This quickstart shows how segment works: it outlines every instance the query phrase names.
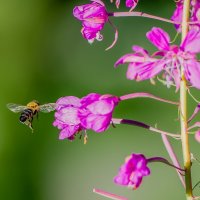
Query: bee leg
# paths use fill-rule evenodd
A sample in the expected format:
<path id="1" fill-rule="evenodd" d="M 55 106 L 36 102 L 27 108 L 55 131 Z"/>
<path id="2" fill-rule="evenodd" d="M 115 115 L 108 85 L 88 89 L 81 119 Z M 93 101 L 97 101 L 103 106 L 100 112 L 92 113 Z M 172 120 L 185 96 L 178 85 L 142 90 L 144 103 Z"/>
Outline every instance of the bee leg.
<path id="1" fill-rule="evenodd" d="M 30 122 L 29 127 L 31 130 L 33 134 L 34 130 L 32 126 L 32 122 L 31 124 Z"/>
<path id="2" fill-rule="evenodd" d="M 32 121 L 31 120 L 27 120 L 23 123 L 28 126 L 32 131 L 33 133 Z"/>
<path id="3" fill-rule="evenodd" d="M 32 123 L 33 119 L 32 117 L 31 119 L 27 121 L 30 123 L 27 124 L 30 129 L 31 129 L 31 130 L 33 134 L 34 129 L 33 131 Z"/>

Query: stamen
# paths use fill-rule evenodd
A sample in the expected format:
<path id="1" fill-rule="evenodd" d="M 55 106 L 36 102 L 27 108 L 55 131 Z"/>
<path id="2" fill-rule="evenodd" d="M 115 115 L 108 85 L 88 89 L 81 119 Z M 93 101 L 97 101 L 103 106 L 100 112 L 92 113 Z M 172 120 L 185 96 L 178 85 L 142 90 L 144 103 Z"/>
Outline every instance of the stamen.
<path id="1" fill-rule="evenodd" d="M 200 100 L 199 102 L 191 93 L 189 88 L 187 88 L 188 93 L 196 103 L 200 104 Z"/>

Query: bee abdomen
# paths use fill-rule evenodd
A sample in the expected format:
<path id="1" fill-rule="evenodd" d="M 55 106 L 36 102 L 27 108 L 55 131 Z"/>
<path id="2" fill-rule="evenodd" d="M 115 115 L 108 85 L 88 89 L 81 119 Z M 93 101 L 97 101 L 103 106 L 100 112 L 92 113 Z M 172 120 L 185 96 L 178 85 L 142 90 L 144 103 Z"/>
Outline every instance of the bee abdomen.
<path id="1" fill-rule="evenodd" d="M 30 109 L 25 109 L 21 114 L 19 119 L 21 123 L 22 121 L 23 123 L 27 120 L 32 118 L 34 114 L 32 110 Z"/>

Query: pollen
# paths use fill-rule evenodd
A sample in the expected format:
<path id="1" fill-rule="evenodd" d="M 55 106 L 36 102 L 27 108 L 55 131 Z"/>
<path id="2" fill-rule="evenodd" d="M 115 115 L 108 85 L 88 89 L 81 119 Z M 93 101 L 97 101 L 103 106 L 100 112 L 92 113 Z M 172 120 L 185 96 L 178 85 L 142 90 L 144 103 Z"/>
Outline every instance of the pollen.
<path id="1" fill-rule="evenodd" d="M 88 138 L 87 134 L 85 134 L 84 137 L 84 144 L 87 144 Z"/>

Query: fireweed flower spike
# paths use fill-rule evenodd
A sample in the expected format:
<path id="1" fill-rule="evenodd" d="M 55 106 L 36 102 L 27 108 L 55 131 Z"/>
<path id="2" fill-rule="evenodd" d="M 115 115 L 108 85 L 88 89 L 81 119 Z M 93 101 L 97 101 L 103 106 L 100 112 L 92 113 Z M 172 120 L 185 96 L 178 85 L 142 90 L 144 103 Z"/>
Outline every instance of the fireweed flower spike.
<path id="1" fill-rule="evenodd" d="M 104 38 L 103 37 L 100 33 L 101 30 L 103 29 L 104 25 L 108 20 L 108 14 L 105 7 L 104 3 L 100 0 L 93 0 L 90 4 L 80 5 L 81 6 L 76 6 L 73 11 L 73 14 L 77 19 L 82 21 L 82 25 L 83 27 L 81 31 L 82 35 L 89 43 L 93 43 L 95 39 L 99 41 L 100 41 Z"/>
<path id="2" fill-rule="evenodd" d="M 133 46 L 134 53 L 126 55 L 122 57 L 115 63 L 115 68 L 120 64 L 129 63 L 127 74 L 127 79 L 133 80 L 140 81 L 153 78 L 161 72 L 163 71 L 163 76 L 165 79 L 166 85 L 169 87 L 174 84 L 176 85 L 176 90 L 178 90 L 180 86 L 181 75 L 180 68 L 182 65 L 184 68 L 184 73 L 186 78 L 192 85 L 198 89 L 200 89 L 200 64 L 196 58 L 196 53 L 200 53 L 200 32 L 193 29 L 189 31 L 186 37 L 181 44 L 180 47 L 175 45 L 170 46 L 170 38 L 168 34 L 160 28 L 153 27 L 152 30 L 147 33 L 147 37 L 152 44 L 158 48 L 158 51 L 153 54 L 154 55 L 149 55 L 148 51 L 138 46 Z"/>
<path id="3" fill-rule="evenodd" d="M 124 186 L 127 186 L 133 189 L 136 189 L 141 185 L 143 177 L 145 176 L 149 176 L 150 174 L 150 170 L 147 165 L 151 162 L 161 162 L 175 168 L 179 169 L 181 171 L 185 171 L 169 163 L 165 158 L 159 157 L 153 157 L 148 159 L 142 154 L 137 154 L 133 153 L 125 159 L 125 163 L 120 167 L 118 175 L 114 178 L 114 182 L 117 184 Z"/>

